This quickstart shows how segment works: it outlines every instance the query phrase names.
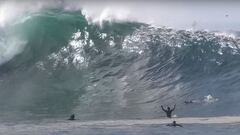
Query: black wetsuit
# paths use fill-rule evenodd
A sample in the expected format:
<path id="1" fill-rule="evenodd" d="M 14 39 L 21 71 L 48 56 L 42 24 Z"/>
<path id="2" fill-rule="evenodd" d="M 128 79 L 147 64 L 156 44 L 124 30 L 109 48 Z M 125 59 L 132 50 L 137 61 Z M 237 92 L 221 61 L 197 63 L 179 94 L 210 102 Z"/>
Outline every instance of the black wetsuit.
<path id="1" fill-rule="evenodd" d="M 185 104 L 192 104 L 194 102 L 191 100 L 187 101 L 184 101 Z"/>
<path id="2" fill-rule="evenodd" d="M 161 107 L 162 109 L 166 114 L 169 119 L 170 118 L 172 117 L 172 113 L 175 109 L 176 105 L 175 104 L 173 109 L 169 109 L 171 108 L 169 106 L 168 109 L 164 109 L 162 105 Z"/>
<path id="3" fill-rule="evenodd" d="M 172 127 L 178 127 L 176 126 L 183 127 L 182 125 L 176 123 L 176 121 L 173 121 L 173 123 L 169 124 L 166 125 Z"/>
<path id="4" fill-rule="evenodd" d="M 75 115 L 73 113 L 68 120 L 75 120 Z"/>

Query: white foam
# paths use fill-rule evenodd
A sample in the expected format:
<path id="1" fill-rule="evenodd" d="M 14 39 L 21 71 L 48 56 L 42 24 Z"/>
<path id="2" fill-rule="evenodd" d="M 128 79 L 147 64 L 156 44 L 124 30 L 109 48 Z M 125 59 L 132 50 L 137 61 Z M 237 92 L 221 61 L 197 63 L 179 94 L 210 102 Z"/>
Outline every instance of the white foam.
<path id="1" fill-rule="evenodd" d="M 26 7 L 28 7 L 28 8 L 25 8 L 22 7 L 21 4 L 13 2 L 14 1 L 11 1 L 7 2 L 1 3 L 0 8 L 0 27 L 4 27 L 9 24 L 14 23 L 16 23 L 16 21 L 22 14 L 28 10 L 30 9 L 28 9 L 30 7 L 26 5 Z M 22 21 L 26 20 L 29 18 L 24 18 L 23 20 L 19 20 Z"/>
<path id="2" fill-rule="evenodd" d="M 236 37 L 233 33 L 219 32 L 217 32 L 213 33 L 217 36 L 221 36 L 230 38 L 235 39 Z"/>
<path id="3" fill-rule="evenodd" d="M 107 6 L 100 9 L 85 7 L 83 10 L 83 14 L 85 15 L 88 20 L 89 21 L 93 21 L 91 22 L 96 23 L 102 26 L 103 22 L 106 21 L 110 22 L 115 21 L 122 21 L 129 20 L 129 10 L 127 8 L 121 7 L 117 7 Z"/>
<path id="4" fill-rule="evenodd" d="M 24 47 L 25 47 L 26 41 L 21 40 L 17 38 L 11 38 L 13 37 L 7 38 L 8 37 L 1 39 L 0 40 L 0 65 L 7 61 L 8 61 L 14 57 L 16 55 L 23 51 Z"/>
<path id="5" fill-rule="evenodd" d="M 206 97 L 205 95 L 203 101 L 207 103 L 213 103 L 219 100 L 218 98 L 214 98 L 212 95 L 207 95 Z"/>
<path id="6" fill-rule="evenodd" d="M 77 32 L 73 33 L 73 34 L 70 40 L 68 46 L 61 48 L 59 52 L 55 52 L 49 55 L 48 58 L 48 59 L 53 61 L 53 67 L 55 70 L 60 63 L 60 65 L 62 64 L 66 66 L 69 64 L 73 64 L 77 69 L 84 68 L 88 66 L 88 62 L 86 57 L 85 56 L 84 48 L 86 45 L 93 46 L 94 46 L 94 42 L 93 41 L 89 39 L 89 33 L 86 31 L 81 32 L 79 29 Z M 39 69 L 41 69 L 40 67 Z"/>

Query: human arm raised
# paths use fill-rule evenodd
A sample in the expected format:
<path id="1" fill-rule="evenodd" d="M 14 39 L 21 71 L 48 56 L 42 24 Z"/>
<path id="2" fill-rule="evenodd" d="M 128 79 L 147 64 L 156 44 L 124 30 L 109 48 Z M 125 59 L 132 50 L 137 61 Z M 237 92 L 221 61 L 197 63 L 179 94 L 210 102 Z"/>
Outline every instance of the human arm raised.
<path id="1" fill-rule="evenodd" d="M 161 106 L 162 109 L 165 113 L 166 111 L 162 105 Z"/>

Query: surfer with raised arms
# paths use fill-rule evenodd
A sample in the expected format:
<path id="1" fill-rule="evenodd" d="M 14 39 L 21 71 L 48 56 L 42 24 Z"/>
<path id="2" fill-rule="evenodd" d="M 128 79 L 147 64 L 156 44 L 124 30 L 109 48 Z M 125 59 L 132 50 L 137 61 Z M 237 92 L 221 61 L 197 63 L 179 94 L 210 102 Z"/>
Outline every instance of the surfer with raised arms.
<path id="1" fill-rule="evenodd" d="M 178 127 L 184 127 L 181 125 L 176 123 L 176 121 L 172 121 L 174 122 L 170 124 L 165 125 L 167 126 L 174 127 L 180 126 Z"/>
<path id="2" fill-rule="evenodd" d="M 176 107 L 176 103 L 173 108 L 172 110 L 168 105 L 167 109 L 163 109 L 165 108 L 161 105 L 162 110 L 166 113 L 167 117 L 170 118 L 172 117 L 172 113 L 175 109 Z"/>

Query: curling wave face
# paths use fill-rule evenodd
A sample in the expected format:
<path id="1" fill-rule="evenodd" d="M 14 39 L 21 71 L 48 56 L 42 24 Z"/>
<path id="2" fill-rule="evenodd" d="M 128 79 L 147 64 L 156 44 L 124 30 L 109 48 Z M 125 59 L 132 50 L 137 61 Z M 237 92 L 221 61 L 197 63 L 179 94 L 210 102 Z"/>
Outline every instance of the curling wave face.
<path id="1" fill-rule="evenodd" d="M 131 22 L 103 21 L 100 26 L 86 19 L 81 11 L 68 11 L 61 9 L 46 9 L 38 12 L 29 13 L 19 19 L 16 23 L 1 29 L 3 31 L 0 37 L 0 57 L 0 104 L 1 108 L 0 113 L 1 120 L 14 120 L 52 118 L 65 117 L 74 112 L 82 119 L 104 119 L 139 118 L 154 118 L 163 115 L 159 108 L 160 104 L 172 104 L 177 103 L 177 116 L 203 116 L 230 115 L 239 114 L 238 108 L 240 96 L 238 90 L 239 86 L 240 62 L 239 44 L 240 40 L 236 37 L 205 31 L 196 31 L 176 30 L 164 27 L 158 28 L 143 23 Z M 191 106 L 186 106 L 183 102 L 187 99 L 200 99 L 208 95 L 217 97 L 216 102 L 204 102 Z"/>

